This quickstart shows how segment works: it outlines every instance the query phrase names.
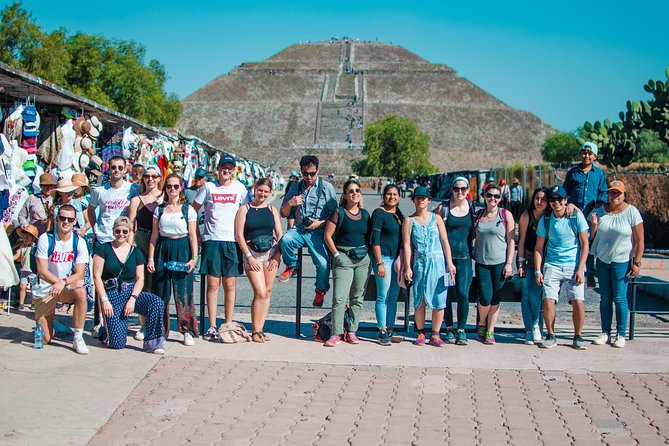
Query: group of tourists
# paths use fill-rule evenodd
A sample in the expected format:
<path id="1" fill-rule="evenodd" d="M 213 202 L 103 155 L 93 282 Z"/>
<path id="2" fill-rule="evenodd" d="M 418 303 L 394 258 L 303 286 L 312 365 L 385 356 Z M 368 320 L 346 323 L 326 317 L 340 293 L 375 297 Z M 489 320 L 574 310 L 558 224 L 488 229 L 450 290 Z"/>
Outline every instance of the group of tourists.
<path id="1" fill-rule="evenodd" d="M 277 279 L 285 283 L 298 272 L 297 249 L 307 247 L 317 271 L 313 307 L 322 308 L 333 274 L 332 334 L 323 344 L 332 348 L 343 341 L 356 345 L 365 292 L 372 270 L 376 288 L 375 310 L 379 345 L 387 346 L 405 339 L 394 331 L 400 288 L 412 289 L 417 345 L 469 344 L 465 330 L 474 273 L 478 279 L 477 340 L 488 345 L 494 344 L 503 286 L 516 273 L 523 279 L 522 310 L 526 344 L 549 348 L 555 345 L 555 306 L 563 285 L 573 309 L 573 348 L 585 349 L 583 336 L 585 276 L 594 268 L 600 284 L 602 333 L 592 343 L 624 347 L 628 312 L 626 296 L 627 279 L 638 275 L 644 246 L 643 223 L 639 211 L 625 201 L 625 185 L 616 179 L 607 185 L 602 170 L 594 165 L 598 146 L 587 142 L 581 149 L 582 163 L 569 171 L 564 185 L 536 189 L 518 224 L 518 247 L 516 251 L 516 218 L 501 205 L 504 187 L 493 182 L 484 188 L 485 207 L 477 210 L 469 198 L 469 179 L 457 176 L 451 184 L 451 198 L 430 209 L 432 199 L 428 187 L 415 187 L 412 196 L 414 211 L 406 217 L 398 207 L 403 188 L 390 182 L 384 186 L 382 204 L 370 212 L 364 206 L 360 183 L 354 178 L 345 182 L 339 202 L 333 185 L 319 177 L 319 159 L 311 155 L 300 159 L 301 179 L 292 176 L 279 209 L 269 204 L 274 184 L 268 179 L 257 180 L 251 192 L 233 176 L 237 160 L 231 155 L 222 156 L 217 166 L 217 182 L 209 182 L 206 170 L 197 169 L 194 187 L 184 192 L 184 180 L 175 172 L 163 178 L 160 168 L 148 166 L 134 184 L 125 179 L 129 170 L 123 157 L 109 159 L 109 181 L 93 189 L 87 202 L 72 201 L 86 184 L 55 184 L 45 177 L 37 201 L 50 197 L 53 187 L 60 195 L 52 224 L 45 224 L 39 206 L 33 206 L 21 230 L 24 252 L 36 238 L 36 281 L 32 286 L 36 320 L 43 324 L 46 344 L 53 338 L 55 309 L 58 302 L 73 304 L 74 351 L 81 354 L 89 352 L 82 336 L 88 297 L 95 288 L 103 317 L 98 332 L 109 348 L 125 347 L 130 314 L 140 314 L 141 329 L 134 334 L 148 352 L 163 354 L 170 327 L 169 306 L 174 295 L 177 325 L 185 346 L 193 345 L 200 332 L 193 297 L 194 271 L 206 276 L 209 339 L 218 339 L 217 316 L 219 288 L 224 288 L 224 323 L 233 322 L 237 277 L 245 273 L 253 289 L 251 340 L 261 344 L 272 339 L 264 331 L 272 291 L 282 259 L 285 267 Z M 294 219 L 284 235 L 280 219 Z M 426 331 L 427 309 L 431 311 L 431 331 Z M 545 322 L 545 337 L 539 328 L 541 311 Z M 616 308 L 616 331 L 612 330 L 613 304 Z M 94 241 L 88 245 L 86 234 L 92 228 Z M 588 266 L 589 254 L 597 260 L 594 267 Z"/>

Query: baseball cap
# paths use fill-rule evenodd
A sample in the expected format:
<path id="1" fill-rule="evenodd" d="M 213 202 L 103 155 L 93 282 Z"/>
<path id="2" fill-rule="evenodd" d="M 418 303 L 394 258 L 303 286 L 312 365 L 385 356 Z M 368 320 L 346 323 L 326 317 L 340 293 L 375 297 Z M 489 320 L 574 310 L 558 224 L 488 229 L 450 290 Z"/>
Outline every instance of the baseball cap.
<path id="1" fill-rule="evenodd" d="M 218 167 L 220 167 L 226 163 L 230 163 L 236 166 L 236 161 L 235 157 L 229 154 L 224 154 L 220 159 L 218 163 Z"/>
<path id="2" fill-rule="evenodd" d="M 581 147 L 581 151 L 586 150 L 590 150 L 594 155 L 598 155 L 598 147 L 595 143 L 591 142 L 585 142 Z"/>
<path id="3" fill-rule="evenodd" d="M 417 197 L 426 197 L 430 198 L 430 194 L 428 189 L 425 187 L 420 186 L 422 187 L 416 187 L 413 192 L 412 197 L 412 198 Z"/>
<path id="4" fill-rule="evenodd" d="M 556 186 L 552 186 L 549 190 L 549 197 L 554 195 L 558 195 L 562 198 L 566 198 L 567 196 L 566 190 L 561 186 L 555 185 Z"/>
<path id="5" fill-rule="evenodd" d="M 202 168 L 197 168 L 195 172 L 195 178 L 208 178 L 208 173 L 206 169 Z"/>
<path id="6" fill-rule="evenodd" d="M 618 191 L 622 193 L 625 193 L 625 186 L 623 182 L 618 180 L 614 180 L 609 183 L 609 186 L 608 191 L 614 190 Z"/>

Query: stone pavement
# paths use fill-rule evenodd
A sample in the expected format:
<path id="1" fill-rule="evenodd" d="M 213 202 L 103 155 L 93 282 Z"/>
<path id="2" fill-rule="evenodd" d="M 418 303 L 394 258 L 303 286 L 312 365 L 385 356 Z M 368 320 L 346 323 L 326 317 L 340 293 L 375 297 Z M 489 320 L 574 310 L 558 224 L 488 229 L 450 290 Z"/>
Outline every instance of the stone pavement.
<path id="1" fill-rule="evenodd" d="M 37 352 L 30 347 L 32 321 L 25 314 L 0 315 L 0 371 L 4 377 L 0 402 L 0 443 L 13 445 L 50 444 L 134 445 L 209 444 L 231 445 L 454 444 L 610 444 L 669 444 L 669 331 L 665 329 L 641 329 L 638 338 L 621 350 L 606 346 L 589 346 L 585 352 L 570 349 L 570 327 L 559 327 L 560 346 L 548 351 L 522 345 L 519 334 L 499 334 L 497 346 L 485 346 L 473 341 L 468 346 L 418 347 L 406 342 L 384 348 L 370 341 L 327 349 L 305 337 L 293 338 L 290 318 L 272 315 L 266 331 L 273 333 L 271 342 L 224 345 L 197 340 L 194 347 L 184 347 L 178 334 L 172 333 L 165 358 L 137 351 L 141 344 L 129 338 L 129 349 L 112 352 L 88 337 L 91 353 L 85 357 L 74 354 L 65 340 Z M 591 340 L 598 333 L 592 326 L 584 335 Z"/>

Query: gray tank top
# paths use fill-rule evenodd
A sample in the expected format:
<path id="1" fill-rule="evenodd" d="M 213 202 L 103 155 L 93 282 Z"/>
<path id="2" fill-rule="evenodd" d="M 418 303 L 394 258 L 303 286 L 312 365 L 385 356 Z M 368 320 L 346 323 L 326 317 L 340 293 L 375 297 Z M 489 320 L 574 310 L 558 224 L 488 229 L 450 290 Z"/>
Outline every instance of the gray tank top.
<path id="1" fill-rule="evenodd" d="M 474 253 L 475 262 L 486 265 L 495 265 L 506 262 L 507 246 L 505 225 L 499 212 L 497 217 L 494 221 L 490 222 L 479 221 L 476 229 L 476 233 Z"/>

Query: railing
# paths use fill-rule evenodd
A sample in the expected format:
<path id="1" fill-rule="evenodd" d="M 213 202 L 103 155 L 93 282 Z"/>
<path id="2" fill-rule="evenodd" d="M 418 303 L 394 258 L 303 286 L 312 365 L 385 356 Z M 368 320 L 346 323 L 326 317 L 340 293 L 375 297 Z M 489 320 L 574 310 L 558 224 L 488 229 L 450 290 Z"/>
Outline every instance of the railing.
<path id="1" fill-rule="evenodd" d="M 643 310 L 637 310 L 636 306 L 637 302 L 637 285 L 667 286 L 669 283 L 661 281 L 654 282 L 646 281 L 638 281 L 637 278 L 633 278 L 629 281 L 630 286 L 628 290 L 628 297 L 630 301 L 629 310 L 630 313 L 629 318 L 629 330 L 628 339 L 633 340 L 635 336 L 635 318 L 636 314 L 669 314 L 669 311 Z"/>

